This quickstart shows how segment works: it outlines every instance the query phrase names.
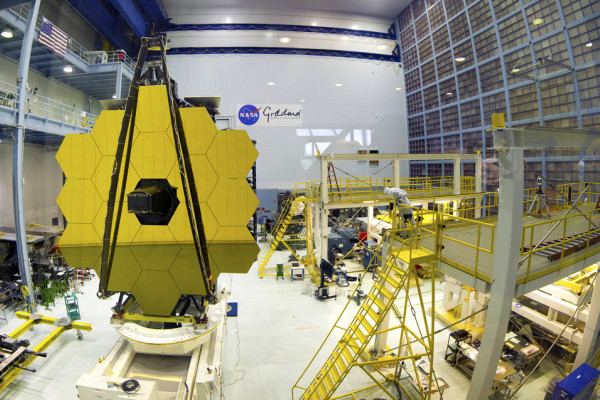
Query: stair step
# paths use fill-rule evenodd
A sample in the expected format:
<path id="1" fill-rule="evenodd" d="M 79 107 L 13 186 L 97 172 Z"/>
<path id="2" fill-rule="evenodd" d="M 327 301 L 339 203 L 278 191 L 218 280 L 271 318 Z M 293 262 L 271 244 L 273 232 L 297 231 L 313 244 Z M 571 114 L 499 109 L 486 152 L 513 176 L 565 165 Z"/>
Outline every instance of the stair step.
<path id="1" fill-rule="evenodd" d="M 380 317 L 380 313 L 379 315 L 376 310 L 375 310 L 367 304 L 369 303 L 363 303 L 361 306 L 373 320 L 378 321 Z"/>
<path id="2" fill-rule="evenodd" d="M 326 364 L 330 372 L 330 374 L 335 384 L 336 383 L 340 380 L 341 375 L 336 365 L 333 361 L 327 361 Z"/>
<path id="3" fill-rule="evenodd" d="M 367 319 L 365 315 L 360 321 L 359 324 L 368 332 L 372 332 L 373 330 L 373 326 Z"/>
<path id="4" fill-rule="evenodd" d="M 305 399 L 310 400 L 321 400 L 321 398 L 318 393 L 316 386 L 311 384 L 308 389 L 308 397 Z"/>
<path id="5" fill-rule="evenodd" d="M 361 330 L 358 325 L 353 324 L 353 325 L 350 326 L 356 336 L 361 344 L 364 344 L 366 341 L 367 336 Z"/>
<path id="6" fill-rule="evenodd" d="M 323 381 L 325 385 L 327 392 L 330 393 L 335 386 L 335 384 L 330 375 L 328 370 L 325 370 Z"/>
<path id="7" fill-rule="evenodd" d="M 386 309 L 386 305 L 376 296 L 372 294 L 369 294 L 368 297 L 379 309 L 381 311 L 385 310 Z"/>
<path id="8" fill-rule="evenodd" d="M 394 297 L 394 293 L 390 292 L 384 285 L 376 283 L 374 285 L 385 297 L 389 299 L 393 299 Z"/>
<path id="9" fill-rule="evenodd" d="M 382 280 L 391 284 L 393 286 L 391 287 L 397 288 L 400 286 L 401 282 L 402 281 L 395 278 L 395 277 L 388 273 L 389 274 L 385 274 L 385 273 L 380 275 L 381 280 Z"/>
<path id="10" fill-rule="evenodd" d="M 344 358 L 339 351 L 337 352 L 333 352 L 332 354 L 335 360 L 335 363 L 339 371 L 344 372 L 347 370 L 349 364 L 345 362 Z"/>
<path id="11" fill-rule="evenodd" d="M 325 387 L 325 383 L 322 381 L 317 384 L 317 386 L 318 392 L 321 398 L 327 398 L 328 394 L 327 388 Z"/>

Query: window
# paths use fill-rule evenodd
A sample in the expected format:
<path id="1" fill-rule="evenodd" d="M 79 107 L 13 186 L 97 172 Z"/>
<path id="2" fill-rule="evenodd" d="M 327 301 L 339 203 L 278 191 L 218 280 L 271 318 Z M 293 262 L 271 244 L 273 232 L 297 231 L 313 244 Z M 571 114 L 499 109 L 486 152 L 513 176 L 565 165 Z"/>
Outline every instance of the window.
<path id="1" fill-rule="evenodd" d="M 493 5 L 497 20 L 500 19 L 520 7 L 519 0 L 493 0 Z"/>
<path id="2" fill-rule="evenodd" d="M 597 12 L 600 11 L 600 2 L 597 0 L 579 0 L 575 1 L 571 0 L 561 0 L 563 11 L 567 24 L 570 24 L 579 19 Z"/>
<path id="3" fill-rule="evenodd" d="M 459 12 L 463 10 L 464 6 L 463 7 L 463 2 L 459 0 L 444 0 L 446 11 L 448 18 L 450 19 Z"/>
<path id="4" fill-rule="evenodd" d="M 403 59 L 404 66 L 407 70 L 411 70 L 413 68 L 418 65 L 417 49 L 416 47 L 412 47 L 408 51 L 404 51 L 402 61 Z"/>
<path id="5" fill-rule="evenodd" d="M 425 1 L 423 0 L 415 0 L 411 2 L 412 13 L 415 19 L 425 12 L 426 8 Z"/>
<path id="6" fill-rule="evenodd" d="M 474 65 L 475 64 L 475 60 L 471 39 L 465 41 L 454 48 L 454 53 L 456 69 L 458 71 L 460 71 Z"/>
<path id="7" fill-rule="evenodd" d="M 528 39 L 524 21 L 521 13 L 518 13 L 513 16 L 500 23 L 498 26 L 503 50 L 506 51 L 512 48 L 527 42 Z"/>
<path id="8" fill-rule="evenodd" d="M 409 134 L 409 138 L 411 138 L 420 137 L 425 135 L 424 128 L 423 117 L 424 116 L 420 115 L 419 116 L 410 118 L 408 120 Z"/>
<path id="9" fill-rule="evenodd" d="M 441 131 L 440 120 L 440 116 L 439 111 L 435 111 L 433 112 L 427 113 L 425 117 L 426 123 L 426 134 L 428 135 L 432 135 L 439 134 Z"/>
<path id="10" fill-rule="evenodd" d="M 429 84 L 436 82 L 435 65 L 433 60 L 430 61 L 422 65 L 422 85 L 424 86 L 431 85 Z"/>
<path id="11" fill-rule="evenodd" d="M 425 14 L 416 20 L 414 24 L 416 32 L 417 38 L 417 40 L 420 40 L 429 34 L 429 27 L 427 17 L 427 15 Z"/>
<path id="12" fill-rule="evenodd" d="M 506 104 L 506 100 L 504 92 L 503 92 L 482 98 L 484 125 L 491 125 L 491 118 L 494 113 L 503 113 L 507 116 Z"/>
<path id="13" fill-rule="evenodd" d="M 477 58 L 479 62 L 481 62 L 498 54 L 498 45 L 496 40 L 496 36 L 494 28 L 491 28 L 479 34 L 475 39 L 475 43 Z"/>
<path id="14" fill-rule="evenodd" d="M 457 76 L 458 77 L 458 89 L 461 101 L 462 100 L 479 94 L 478 86 L 476 69 L 474 68 Z"/>
<path id="15" fill-rule="evenodd" d="M 600 65 L 596 65 L 577 72 L 577 78 L 579 87 L 581 107 L 583 109 L 587 109 L 600 107 Z M 600 130 L 600 126 L 595 129 Z"/>
<path id="16" fill-rule="evenodd" d="M 446 52 L 436 57 L 436 61 L 438 73 L 438 78 L 441 79 L 450 75 L 454 73 L 454 67 L 452 55 L 451 51 L 446 51 Z"/>
<path id="17" fill-rule="evenodd" d="M 423 90 L 424 102 L 425 110 L 428 110 L 439 107 L 438 92 L 438 87 L 436 83 L 432 86 L 427 88 Z"/>
<path id="18" fill-rule="evenodd" d="M 426 60 L 430 59 L 433 55 L 433 50 L 430 38 L 429 36 L 422 41 L 418 43 L 419 57 L 420 63 L 424 63 Z"/>
<path id="19" fill-rule="evenodd" d="M 445 22 L 445 17 L 443 3 L 444 2 L 440 1 L 428 10 L 431 27 L 431 30 L 434 30 L 438 27 Z"/>
<path id="20" fill-rule="evenodd" d="M 454 106 L 452 107 L 446 108 L 442 110 L 442 126 L 443 132 L 451 132 L 460 130 L 459 125 L 458 110 L 458 106 Z M 446 144 L 444 147 L 446 151 L 447 149 Z M 459 141 L 460 143 L 460 138 Z"/>
<path id="21" fill-rule="evenodd" d="M 461 146 L 460 143 L 460 133 L 455 135 L 448 135 L 443 137 L 444 153 L 460 153 Z M 453 163 L 445 166 L 448 172 L 448 166 L 453 167 Z M 452 174 L 447 172 L 447 176 Z"/>
<path id="22" fill-rule="evenodd" d="M 425 145 L 425 141 L 424 139 L 421 139 L 417 140 L 409 141 L 409 152 L 412 154 L 422 154 L 426 153 Z"/>
<path id="23" fill-rule="evenodd" d="M 439 92 L 442 105 L 446 105 L 457 101 L 457 94 L 455 82 L 455 78 L 451 78 L 444 81 L 440 82 L 439 87 Z"/>
<path id="24" fill-rule="evenodd" d="M 479 69 L 481 89 L 483 94 L 484 93 L 498 89 L 503 88 L 503 81 L 502 68 L 501 64 L 500 59 L 496 59 L 482 65 Z"/>
<path id="25" fill-rule="evenodd" d="M 421 88 L 421 84 L 420 69 L 418 68 L 414 70 L 413 70 L 405 75 L 406 89 L 408 94 L 409 93 L 410 93 L 420 88 Z"/>
<path id="26" fill-rule="evenodd" d="M 461 103 L 461 110 L 462 130 L 466 129 L 473 128 L 481 126 L 481 120 L 480 107 L 479 100 L 473 100 L 465 103 Z"/>
<path id="27" fill-rule="evenodd" d="M 489 6 L 488 0 L 480 0 L 472 6 L 469 10 L 469 15 L 471 23 L 471 27 L 473 32 L 474 33 L 484 28 L 492 23 L 492 19 L 491 12 Z"/>
<path id="28" fill-rule="evenodd" d="M 414 45 L 415 41 L 415 37 L 414 32 L 412 28 L 409 28 L 400 33 L 400 44 L 403 50 L 405 50 Z"/>
<path id="29" fill-rule="evenodd" d="M 519 88 L 511 89 L 509 93 L 510 97 L 512 121 L 535 118 L 539 116 L 536 88 L 535 84 L 528 84 Z"/>
<path id="30" fill-rule="evenodd" d="M 578 65 L 595 60 L 600 59 L 600 18 L 596 18 L 596 19 L 588 21 L 582 24 L 569 29 L 569 35 L 574 57 L 575 64 Z M 590 42 L 598 44 L 595 46 L 589 47 L 585 45 Z"/>
<path id="31" fill-rule="evenodd" d="M 450 31 L 452 40 L 454 44 L 458 43 L 464 39 L 469 37 L 469 28 L 467 19 L 465 11 L 449 22 Z"/>
<path id="32" fill-rule="evenodd" d="M 433 41 L 436 54 L 438 54 L 445 50 L 449 48 L 450 44 L 448 31 L 446 25 L 445 25 L 433 33 Z"/>
<path id="33" fill-rule="evenodd" d="M 526 9 L 527 18 L 532 38 L 534 39 L 562 27 L 562 25 L 555 0 L 539 0 Z M 536 21 L 542 19 L 544 23 L 537 24 Z"/>
<path id="34" fill-rule="evenodd" d="M 439 137 L 435 138 L 428 138 L 427 141 L 427 153 L 432 154 L 438 154 L 442 152 L 441 143 L 441 139 L 442 138 Z M 428 175 L 431 176 L 440 176 L 441 174 L 441 170 L 440 172 L 433 175 L 431 169 L 431 164 L 429 167 L 429 171 Z"/>
<path id="35" fill-rule="evenodd" d="M 408 114 L 411 115 L 423 112 L 422 97 L 422 95 L 420 91 L 417 92 L 407 96 L 407 104 Z"/>
<path id="36" fill-rule="evenodd" d="M 540 87 L 543 105 L 544 116 L 549 115 L 568 112 L 576 110 L 574 90 L 573 82 L 571 73 L 562 76 L 546 80 L 540 82 Z"/>
<path id="37" fill-rule="evenodd" d="M 412 17 L 411 9 L 412 8 L 408 7 L 402 11 L 398 17 L 399 30 L 402 32 L 405 29 L 411 24 L 413 20 Z"/>

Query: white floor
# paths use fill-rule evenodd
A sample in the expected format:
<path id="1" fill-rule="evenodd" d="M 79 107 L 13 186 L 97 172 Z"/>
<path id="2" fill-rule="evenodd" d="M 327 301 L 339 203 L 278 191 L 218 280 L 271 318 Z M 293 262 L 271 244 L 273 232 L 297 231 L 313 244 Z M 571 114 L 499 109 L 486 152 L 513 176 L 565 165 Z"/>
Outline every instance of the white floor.
<path id="1" fill-rule="evenodd" d="M 259 279 L 256 265 L 245 275 L 221 275 L 218 283 L 231 291 L 230 301 L 238 302 L 238 318 L 228 318 L 223 355 L 225 399 L 246 399 L 275 400 L 292 398 L 292 387 L 319 347 L 346 303 L 346 295 L 340 291 L 339 299 L 320 302 L 314 297 L 308 281 L 276 280 L 272 277 Z M 93 332 L 85 333 L 82 341 L 76 340 L 75 331 L 67 332 L 49 347 L 47 359 L 38 358 L 31 366 L 38 369 L 36 373 L 24 372 L 0 395 L 0 399 L 37 400 L 77 399 L 75 384 L 81 373 L 90 371 L 102 355 L 107 354 L 119 336 L 109 325 L 110 309 L 116 299 L 102 301 L 96 298 L 97 279 L 85 283 L 84 292 L 79 297 L 82 321 L 93 323 Z M 452 368 L 443 358 L 449 331 L 436 335 L 434 369 L 449 385 L 442 398 L 457 400 L 465 398 L 470 381 L 460 370 Z M 522 399 L 543 399 L 546 383 L 556 372 L 549 363 L 545 363 L 516 396 Z M 24 335 L 35 345 L 52 330 L 51 326 L 39 326 Z M 23 322 L 9 315 L 8 325 L 0 321 L 0 333 L 7 334 Z M 39 310 L 43 315 L 64 316 L 64 302 L 58 301 L 53 311 Z M 348 387 L 368 381 L 364 374 L 350 376 Z M 276 252 L 271 263 L 287 260 L 287 252 Z M 386 397 L 366 392 L 363 398 Z M 441 301 L 441 292 L 439 287 L 435 299 Z M 356 310 L 356 303 L 351 303 L 348 310 Z M 436 329 L 442 328 L 441 323 L 436 323 Z M 308 374 L 307 381 L 314 377 Z"/>

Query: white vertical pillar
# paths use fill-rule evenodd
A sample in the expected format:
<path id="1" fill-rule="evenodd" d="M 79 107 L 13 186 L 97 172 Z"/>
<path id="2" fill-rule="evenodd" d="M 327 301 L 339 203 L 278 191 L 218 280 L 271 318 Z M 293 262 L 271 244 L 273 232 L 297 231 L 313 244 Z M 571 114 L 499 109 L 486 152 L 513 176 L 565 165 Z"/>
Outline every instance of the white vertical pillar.
<path id="1" fill-rule="evenodd" d="M 328 163 L 324 156 L 323 155 L 320 161 L 321 163 L 321 198 L 323 205 L 321 206 L 325 207 L 323 206 L 328 203 Z"/>
<path id="2" fill-rule="evenodd" d="M 461 166 L 460 158 L 456 157 L 454 161 L 453 182 L 454 188 L 453 194 L 458 195 L 461 193 L 461 170 L 460 166 Z"/>
<path id="3" fill-rule="evenodd" d="M 500 177 L 499 184 L 500 195 L 498 220 L 503 222 L 497 226 L 492 284 L 485 326 L 477 361 L 466 400 L 479 400 L 487 398 L 493 386 L 497 365 L 499 361 L 511 311 L 512 302 L 516 283 L 522 226 L 523 160 L 523 148 L 512 149 L 499 151 L 499 159 Z"/>
<path id="4" fill-rule="evenodd" d="M 373 218 L 373 206 L 368 206 L 367 209 L 367 239 L 368 241 L 372 240 L 371 231 L 371 222 Z"/>
<path id="5" fill-rule="evenodd" d="M 577 355 L 574 363 L 573 370 L 589 360 L 592 355 L 592 352 L 597 341 L 598 335 L 600 328 L 600 284 L 598 280 L 600 278 L 596 278 L 592 295 L 592 297 L 588 312 L 588 316 Z"/>
<path id="6" fill-rule="evenodd" d="M 398 159 L 394 159 L 393 162 L 393 186 L 397 188 L 398 187 L 400 186 L 400 160 Z"/>

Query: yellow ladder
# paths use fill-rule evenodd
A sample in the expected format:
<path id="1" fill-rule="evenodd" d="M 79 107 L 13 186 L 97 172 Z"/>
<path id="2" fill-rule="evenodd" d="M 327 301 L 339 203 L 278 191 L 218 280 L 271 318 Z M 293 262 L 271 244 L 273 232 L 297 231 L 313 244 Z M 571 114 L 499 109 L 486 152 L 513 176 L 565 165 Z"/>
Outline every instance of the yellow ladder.
<path id="1" fill-rule="evenodd" d="M 383 385 L 387 382 L 395 381 L 405 395 L 410 396 L 403 386 L 401 375 L 404 371 L 408 372 L 406 364 L 411 365 L 417 380 L 422 381 L 415 361 L 425 357 L 433 366 L 433 326 L 434 316 L 428 317 L 423 303 L 422 292 L 418 283 L 414 290 L 418 291 L 419 302 L 415 303 L 420 310 L 422 315 L 418 318 L 410 299 L 410 279 L 417 280 L 416 265 L 423 263 L 435 264 L 438 260 L 441 239 L 439 218 L 434 213 L 434 230 L 423 229 L 419 223 L 414 227 L 403 229 L 393 229 L 386 232 L 380 246 L 387 241 L 391 248 L 379 275 L 364 302 L 353 317 L 350 323 L 342 323 L 353 299 L 349 301 L 315 355 L 292 389 L 292 399 L 296 398 L 295 391 L 301 391 L 300 400 L 328 400 L 350 396 L 356 399 L 360 392 L 379 386 L 390 398 L 397 398 Z M 358 367 L 366 373 L 375 384 L 341 395 L 335 392 L 353 367 Z M 394 353 L 386 352 L 373 360 L 370 352 L 378 335 L 384 335 L 393 330 L 400 330 L 400 342 Z M 300 384 L 304 377 L 337 329 L 342 330 L 343 334 L 312 381 L 308 384 Z M 419 327 L 419 320 L 424 322 L 424 331 L 417 334 L 406 322 L 412 317 Z M 399 324 L 392 328 L 387 327 L 387 317 L 394 308 Z M 422 377 L 430 387 L 437 381 L 432 366 L 430 371 Z M 419 385 L 418 389 L 421 399 L 430 399 L 433 391 Z M 423 238 L 434 238 L 436 244 L 431 250 L 422 247 Z M 397 298 L 404 299 L 404 304 L 396 308 L 394 302 Z M 432 303 L 434 300 L 435 280 L 431 280 Z M 390 374 L 388 368 L 390 364 L 394 366 L 395 372 Z M 404 240 L 407 231 L 413 234 Z"/>
<path id="2" fill-rule="evenodd" d="M 291 197 L 284 205 L 284 209 L 288 208 L 288 213 L 282 213 L 279 218 L 273 229 L 271 237 L 258 255 L 258 260 L 259 274 L 260 278 L 264 278 L 264 271 L 271 257 L 277 248 L 283 237 L 291 220 L 295 214 L 300 204 L 308 201 L 305 196 L 299 196 L 291 200 Z M 288 203 L 290 207 L 286 207 Z"/>

